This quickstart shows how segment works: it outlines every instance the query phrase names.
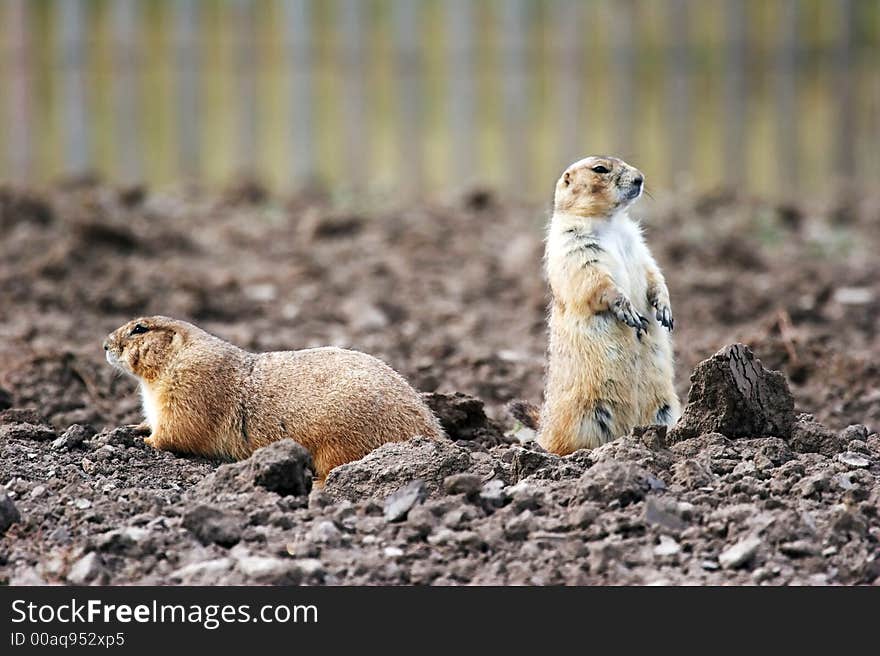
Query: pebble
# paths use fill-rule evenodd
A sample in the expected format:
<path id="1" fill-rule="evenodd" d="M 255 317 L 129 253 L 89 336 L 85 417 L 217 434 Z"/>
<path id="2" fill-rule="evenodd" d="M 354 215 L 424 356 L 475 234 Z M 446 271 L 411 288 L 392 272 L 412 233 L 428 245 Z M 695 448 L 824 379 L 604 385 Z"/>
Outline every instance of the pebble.
<path id="1" fill-rule="evenodd" d="M 848 451 L 837 455 L 837 460 L 850 467 L 857 468 L 865 468 L 870 466 L 870 461 L 861 454 L 852 451 Z"/>
<path id="2" fill-rule="evenodd" d="M 745 564 L 753 558 L 758 548 L 763 543 L 758 537 L 749 537 L 741 540 L 724 550 L 719 557 L 718 561 L 723 568 L 728 569 L 736 568 Z"/>
<path id="3" fill-rule="evenodd" d="M 66 578 L 68 582 L 74 585 L 85 585 L 97 579 L 103 571 L 103 564 L 99 555 L 94 552 L 90 552 L 74 563 L 71 567 Z"/>
<path id="4" fill-rule="evenodd" d="M 418 503 L 422 502 L 427 496 L 427 492 L 423 480 L 417 479 L 402 487 L 388 496 L 385 500 L 383 508 L 383 513 L 384 517 L 387 522 L 396 522 L 405 519 L 410 510 Z"/>
<path id="5" fill-rule="evenodd" d="M 5 489 L 0 486 L 0 535 L 4 534 L 9 528 L 13 524 L 20 521 L 21 517 L 19 512 L 12 499 Z"/>
<path id="6" fill-rule="evenodd" d="M 480 493 L 480 499 L 489 504 L 498 506 L 503 504 L 506 498 L 503 481 L 497 479 L 493 479 L 483 484 Z"/>
<path id="7" fill-rule="evenodd" d="M 665 535 L 661 535 L 658 545 L 654 547 L 653 553 L 657 556 L 669 556 L 674 555 L 680 552 L 681 548 L 678 542 L 674 539 Z"/>
<path id="8" fill-rule="evenodd" d="M 341 540 L 342 534 L 333 522 L 328 520 L 324 520 L 316 523 L 310 531 L 310 536 L 313 541 L 321 543 L 332 544 L 338 544 Z"/>
<path id="9" fill-rule="evenodd" d="M 444 479 L 443 485 L 444 491 L 448 494 L 464 494 L 468 496 L 476 494 L 481 488 L 483 482 L 481 477 L 475 474 L 462 473 L 449 476 Z"/>
<path id="10" fill-rule="evenodd" d="M 170 573 L 168 578 L 178 579 L 186 581 L 201 577 L 212 580 L 231 569 L 233 563 L 230 558 L 217 558 L 188 564 Z"/>

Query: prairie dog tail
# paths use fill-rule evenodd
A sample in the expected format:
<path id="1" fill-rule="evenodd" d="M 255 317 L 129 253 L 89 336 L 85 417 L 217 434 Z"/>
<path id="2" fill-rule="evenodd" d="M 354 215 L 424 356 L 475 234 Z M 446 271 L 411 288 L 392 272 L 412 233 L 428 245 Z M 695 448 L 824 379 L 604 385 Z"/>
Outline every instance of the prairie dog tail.
<path id="1" fill-rule="evenodd" d="M 525 400 L 512 400 L 507 405 L 507 410 L 512 416 L 526 427 L 537 431 L 539 427 L 540 408 L 535 405 Z"/>

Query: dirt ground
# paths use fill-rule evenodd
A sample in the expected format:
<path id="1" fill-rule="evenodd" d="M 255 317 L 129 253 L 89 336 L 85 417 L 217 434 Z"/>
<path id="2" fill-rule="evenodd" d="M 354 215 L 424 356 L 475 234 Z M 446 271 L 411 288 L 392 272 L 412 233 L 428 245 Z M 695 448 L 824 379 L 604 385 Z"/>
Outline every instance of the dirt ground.
<path id="1" fill-rule="evenodd" d="M 846 584 L 879 583 L 880 476 L 880 336 L 880 199 L 853 196 L 814 205 L 773 204 L 726 194 L 640 201 L 648 241 L 667 276 L 676 320 L 677 386 L 684 401 L 695 366 L 729 343 L 747 343 L 766 368 L 783 371 L 795 408 L 781 429 L 736 413 L 727 418 L 697 397 L 688 436 L 641 430 L 594 451 L 560 458 L 541 452 L 503 408 L 513 398 L 541 401 L 547 295 L 540 268 L 546 209 L 509 206 L 486 192 L 403 210 L 353 210 L 320 196 L 281 202 L 245 185 L 218 194 L 155 194 L 100 185 L 70 185 L 41 191 L 0 188 L 0 466 L 0 583 L 619 584 L 676 583 Z M 273 446 L 244 463 L 224 464 L 152 451 L 122 425 L 141 421 L 135 384 L 107 366 L 100 346 L 105 334 L 136 315 L 161 313 L 189 320 L 251 351 L 289 349 L 332 344 L 366 351 L 384 359 L 428 396 L 452 440 L 389 445 L 332 473 L 324 491 L 311 491 L 302 455 L 290 445 Z M 700 390 L 729 383 L 713 379 Z"/>

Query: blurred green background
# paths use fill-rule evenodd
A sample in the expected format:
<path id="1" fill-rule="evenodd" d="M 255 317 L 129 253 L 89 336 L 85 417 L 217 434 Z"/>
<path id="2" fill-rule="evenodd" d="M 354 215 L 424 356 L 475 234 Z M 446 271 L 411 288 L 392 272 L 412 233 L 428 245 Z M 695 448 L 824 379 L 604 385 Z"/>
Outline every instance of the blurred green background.
<path id="1" fill-rule="evenodd" d="M 124 10 L 137 29 L 134 38 L 119 37 L 121 3 L 108 0 L 4 0 L 2 34 L 0 180 L 43 182 L 91 170 L 108 179 L 162 186 L 191 178 L 220 186 L 247 174 L 282 192 L 316 181 L 353 193 L 437 195 L 474 186 L 491 186 L 528 200 L 546 199 L 559 172 L 571 158 L 588 153 L 617 153 L 644 170 L 653 190 L 739 186 L 757 194 L 822 194 L 849 180 L 870 187 L 880 176 L 880 0 L 495 0 L 450 3 L 439 0 L 223 1 L 128 0 Z M 181 104 L 180 15 L 193 15 L 194 75 L 195 104 Z M 181 128 L 193 130 L 194 165 L 181 164 Z M 309 66 L 292 89 L 297 55 Z M 119 89 L 120 66 L 127 62 L 130 86 Z M 298 146 L 296 130 L 307 130 L 312 140 Z M 307 54 L 294 39 L 308 35 Z"/>

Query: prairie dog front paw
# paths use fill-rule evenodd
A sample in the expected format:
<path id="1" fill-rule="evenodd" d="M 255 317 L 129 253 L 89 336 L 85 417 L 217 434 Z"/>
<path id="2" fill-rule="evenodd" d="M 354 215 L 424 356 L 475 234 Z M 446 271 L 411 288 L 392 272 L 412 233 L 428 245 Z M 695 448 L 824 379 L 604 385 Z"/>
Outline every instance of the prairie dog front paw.
<path id="1" fill-rule="evenodd" d="M 648 326 L 648 320 L 637 311 L 627 297 L 623 294 L 619 294 L 612 303 L 610 308 L 618 320 L 635 329 L 637 337 L 640 339 L 643 332 L 647 332 Z"/>

